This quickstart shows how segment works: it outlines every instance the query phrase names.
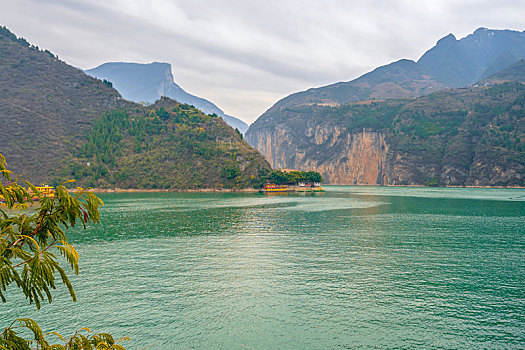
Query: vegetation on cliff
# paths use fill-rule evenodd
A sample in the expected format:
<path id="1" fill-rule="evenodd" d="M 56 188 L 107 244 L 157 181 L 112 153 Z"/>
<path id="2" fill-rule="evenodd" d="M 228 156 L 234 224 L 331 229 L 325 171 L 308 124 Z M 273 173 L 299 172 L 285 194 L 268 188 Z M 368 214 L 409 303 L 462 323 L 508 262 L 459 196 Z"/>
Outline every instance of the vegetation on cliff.
<path id="1" fill-rule="evenodd" d="M 322 176 L 318 172 L 312 171 L 288 171 L 284 172 L 280 170 L 274 170 L 267 175 L 266 178 L 269 182 L 277 184 L 296 184 L 303 181 L 306 182 L 316 182 L 320 183 L 324 181 Z"/>
<path id="2" fill-rule="evenodd" d="M 354 135 L 366 131 L 384 135 L 388 154 L 381 162 L 379 184 L 421 184 L 458 185 L 525 186 L 525 85 L 517 82 L 509 82 L 492 86 L 450 90 L 439 92 L 415 99 L 400 99 L 381 102 L 371 101 L 332 107 L 323 105 L 293 106 L 282 109 L 278 119 L 270 123 L 257 120 L 246 136 L 254 146 L 264 134 L 274 142 L 274 167 L 297 167 L 296 160 L 298 154 L 302 157 L 301 162 L 312 168 L 312 164 L 328 169 L 334 157 L 341 159 L 347 156 L 342 141 L 349 139 L 344 135 Z M 272 136 L 276 129 L 280 130 L 280 145 Z M 323 177 L 330 179 L 331 174 L 323 173 Z"/>
<path id="3" fill-rule="evenodd" d="M 68 163 L 69 173 L 63 175 L 75 178 L 83 185 L 95 187 L 142 188 L 151 189 L 246 188 L 259 186 L 264 175 L 270 170 L 269 166 L 260 154 L 243 140 L 241 135 L 226 124 L 221 118 L 204 114 L 192 106 L 163 98 L 152 106 L 127 110 L 114 110 L 103 114 L 95 123 L 92 130 L 86 136 L 86 140 Z"/>

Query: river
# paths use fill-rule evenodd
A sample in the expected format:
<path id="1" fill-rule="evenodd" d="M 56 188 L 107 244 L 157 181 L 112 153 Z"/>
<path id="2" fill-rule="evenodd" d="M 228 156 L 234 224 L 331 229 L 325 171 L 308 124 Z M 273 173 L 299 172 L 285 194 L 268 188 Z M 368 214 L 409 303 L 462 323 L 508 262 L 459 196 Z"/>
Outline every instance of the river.
<path id="1" fill-rule="evenodd" d="M 122 344 L 131 349 L 319 349 L 384 348 L 460 349 L 467 348 L 525 348 L 525 190 L 513 189 L 351 187 L 329 186 L 325 194 L 267 195 L 255 193 L 121 193 L 100 195 L 106 205 L 101 211 L 102 223 L 84 230 L 75 228 L 70 237 L 81 256 L 80 275 L 72 279 L 79 302 L 72 303 L 63 286 L 59 286 L 52 304 L 45 304 L 39 311 L 11 292 L 8 304 L 0 304 L 2 326 L 16 317 L 34 317 L 46 331 L 56 330 L 66 334 L 84 326 L 132 339 Z"/>

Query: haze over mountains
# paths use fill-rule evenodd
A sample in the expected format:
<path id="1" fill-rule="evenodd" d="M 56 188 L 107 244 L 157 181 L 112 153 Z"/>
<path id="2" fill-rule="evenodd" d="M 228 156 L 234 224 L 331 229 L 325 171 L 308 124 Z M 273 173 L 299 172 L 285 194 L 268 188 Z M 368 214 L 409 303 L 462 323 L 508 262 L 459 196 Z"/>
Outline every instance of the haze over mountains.
<path id="1" fill-rule="evenodd" d="M 136 102 L 144 102 L 153 103 L 162 96 L 171 98 L 181 103 L 186 103 L 194 106 L 207 114 L 216 114 L 222 118 L 229 125 L 237 129 L 244 134 L 248 128 L 247 124 L 237 118 L 227 115 L 213 103 L 203 98 L 195 96 L 183 90 L 180 86 L 175 83 L 170 64 L 157 62 L 146 64 L 118 62 L 110 62 L 85 71 L 88 74 L 99 79 L 105 79 L 111 82 L 114 88 L 119 91 L 123 98 Z"/>
<path id="2" fill-rule="evenodd" d="M 338 83 L 293 94 L 279 101 L 253 123 L 246 134 L 247 141 L 261 151 L 274 168 L 290 168 L 319 171 L 330 183 L 347 184 L 389 184 L 420 185 L 430 181 L 440 185 L 525 185 L 525 156 L 523 152 L 525 133 L 522 84 L 475 88 L 471 91 L 463 92 L 449 89 L 470 86 L 483 79 L 482 85 L 503 81 L 523 81 L 523 62 L 516 62 L 525 57 L 525 32 L 481 28 L 459 41 L 452 34 L 444 37 L 418 61 L 402 60 L 378 68 L 352 81 Z M 420 97 L 413 102 L 392 100 Z M 429 151 L 432 156 L 421 156 Z"/>

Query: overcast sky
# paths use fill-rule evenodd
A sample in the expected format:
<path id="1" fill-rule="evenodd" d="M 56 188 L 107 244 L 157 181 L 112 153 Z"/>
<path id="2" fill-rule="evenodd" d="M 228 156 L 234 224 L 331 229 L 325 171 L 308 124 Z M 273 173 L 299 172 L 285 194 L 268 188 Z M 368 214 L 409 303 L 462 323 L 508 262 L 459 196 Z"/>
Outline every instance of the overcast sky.
<path id="1" fill-rule="evenodd" d="M 451 32 L 459 39 L 479 28 L 525 30 L 525 0 L 318 0 L 14 0 L 0 0 L 0 23 L 37 46 L 51 50 L 63 60 L 82 69 L 92 68 L 102 63 L 119 61 L 145 63 L 156 61 L 171 63 L 175 80 L 186 91 L 214 102 L 227 113 L 250 123 L 278 100 L 294 92 L 339 81 L 349 81 L 376 67 L 402 58 L 417 59 L 440 38 Z"/>

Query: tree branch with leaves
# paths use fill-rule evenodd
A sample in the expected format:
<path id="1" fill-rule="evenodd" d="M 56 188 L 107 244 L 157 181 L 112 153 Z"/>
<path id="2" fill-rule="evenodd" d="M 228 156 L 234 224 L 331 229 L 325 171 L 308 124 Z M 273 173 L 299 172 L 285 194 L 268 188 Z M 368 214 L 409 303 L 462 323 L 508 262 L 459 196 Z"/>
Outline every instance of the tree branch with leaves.
<path id="1" fill-rule="evenodd" d="M 78 188 L 71 194 L 63 183 L 55 188 L 54 197 L 46 197 L 31 183 L 25 182 L 27 188 L 19 184 L 17 179 L 12 179 L 12 172 L 7 169 L 5 158 L 0 153 L 0 198 L 1 202 L 0 207 L 0 298 L 3 303 L 7 302 L 6 291 L 10 288 L 16 288 L 39 310 L 43 301 L 52 302 L 52 291 L 57 288 L 57 278 L 66 286 L 72 299 L 76 301 L 75 293 L 66 271 L 58 259 L 59 255 L 63 256 L 72 273 L 79 274 L 79 254 L 67 239 L 66 230 L 80 223 L 85 227 L 89 223 L 100 223 L 99 206 L 103 205 L 102 199 L 82 188 Z M 67 339 L 55 332 L 44 333 L 35 321 L 27 318 L 20 318 L 0 330 L 0 349 L 47 349 L 125 349 L 109 334 L 104 333 L 94 334 L 87 328 L 83 328 Z M 18 331 L 21 327 L 31 331 L 34 339 L 24 339 Z M 45 339 L 52 335 L 63 344 L 51 344 Z"/>

